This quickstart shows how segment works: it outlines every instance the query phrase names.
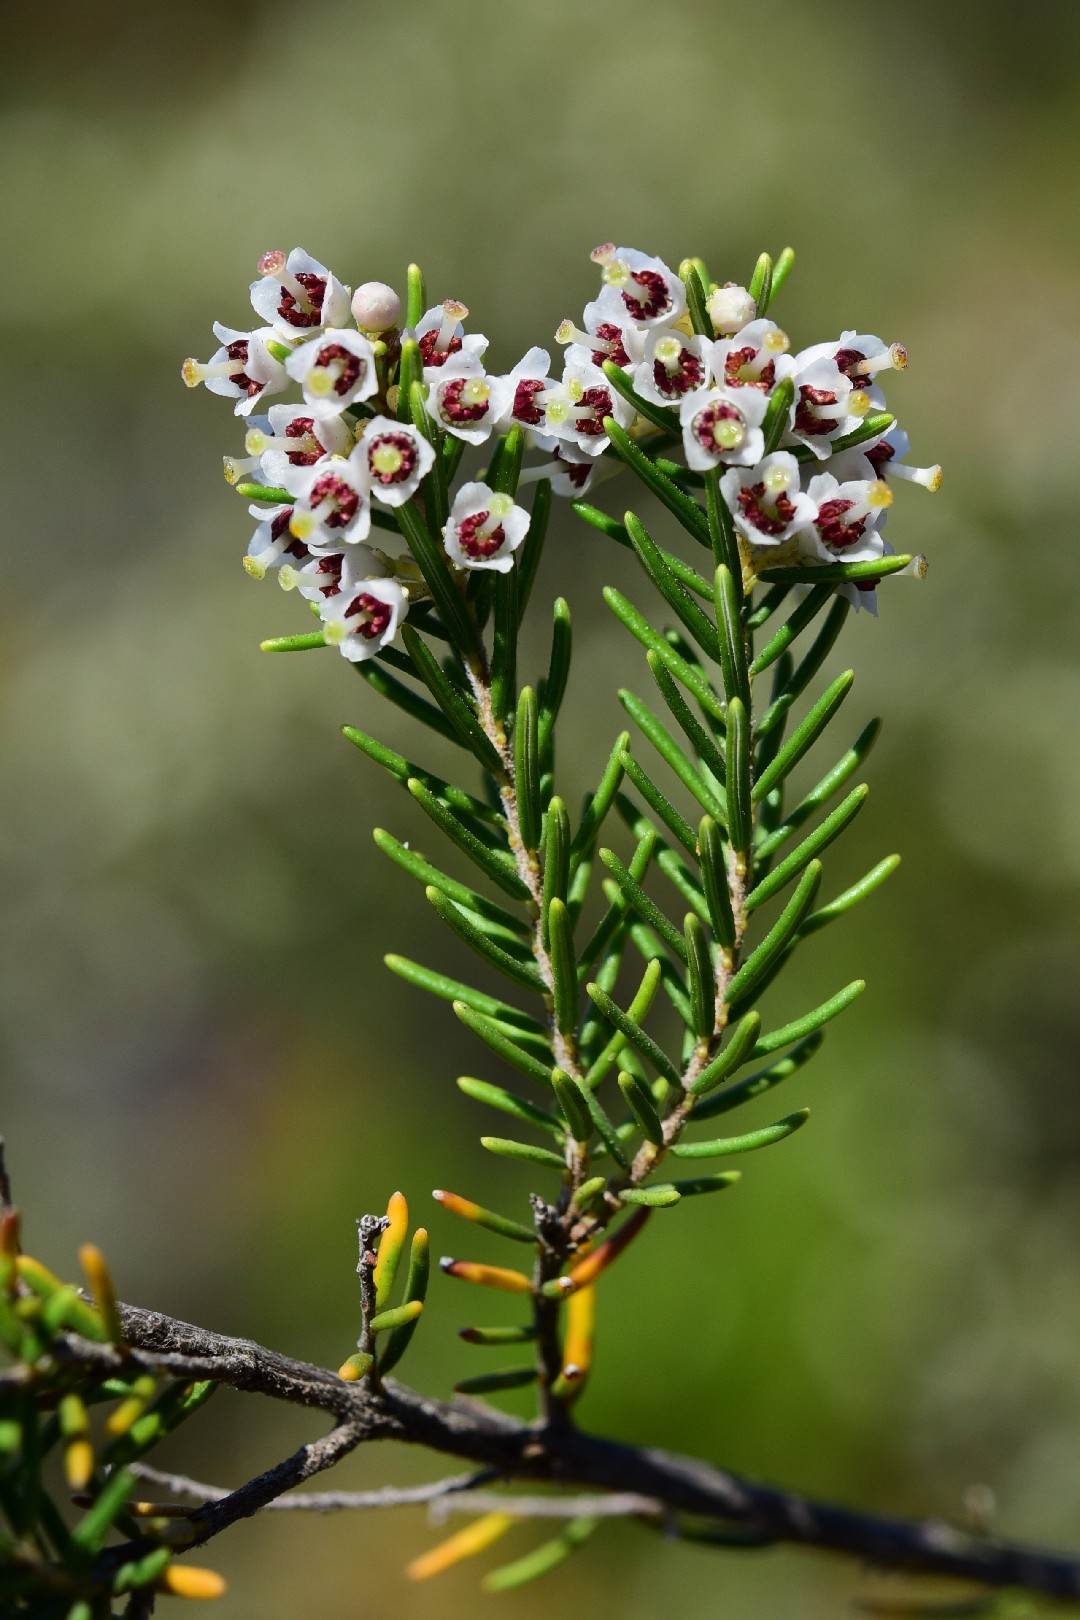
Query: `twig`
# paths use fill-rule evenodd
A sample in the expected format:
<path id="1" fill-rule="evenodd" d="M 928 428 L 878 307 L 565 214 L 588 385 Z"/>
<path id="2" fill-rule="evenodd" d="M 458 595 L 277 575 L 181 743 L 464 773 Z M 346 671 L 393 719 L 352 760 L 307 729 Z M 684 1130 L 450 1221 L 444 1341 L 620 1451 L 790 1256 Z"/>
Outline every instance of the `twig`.
<path id="1" fill-rule="evenodd" d="M 660 1505 L 669 1514 L 683 1514 L 753 1531 L 761 1540 L 808 1546 L 849 1555 L 883 1568 L 947 1575 L 1074 1600 L 1080 1597 L 1080 1555 L 1046 1552 L 985 1537 L 938 1520 L 903 1520 L 854 1510 L 742 1478 L 695 1459 L 648 1448 L 636 1448 L 583 1433 L 571 1427 L 536 1428 L 474 1403 L 447 1403 L 427 1398 L 390 1380 L 379 1393 L 360 1383 L 344 1383 L 329 1371 L 289 1359 L 249 1341 L 232 1339 L 136 1307 L 120 1307 L 130 1353 L 74 1340 L 101 1365 L 158 1367 L 216 1379 L 237 1388 L 336 1413 L 340 1421 L 330 1434 L 225 1498 L 196 1511 L 201 1541 L 257 1509 L 368 1439 L 394 1439 L 473 1462 L 508 1480 L 540 1480 L 597 1491 L 636 1494 Z"/>
<path id="2" fill-rule="evenodd" d="M 5 1144 L 5 1139 L 0 1135 L 0 1212 L 14 1208 L 11 1183 L 6 1163 Z"/>
<path id="3" fill-rule="evenodd" d="M 471 1493 L 475 1485 L 486 1483 L 498 1477 L 495 1471 L 486 1469 L 453 1476 L 418 1486 L 404 1487 L 385 1487 L 371 1491 L 309 1492 L 278 1498 L 267 1502 L 261 1511 L 287 1510 L 324 1512 L 342 1510 L 361 1510 L 424 1505 L 455 1494 Z M 222 1501 L 232 1494 L 228 1489 L 200 1482 L 185 1476 L 161 1471 L 136 1461 L 129 1465 L 130 1471 L 139 1478 L 179 1498 L 205 1503 Z"/>

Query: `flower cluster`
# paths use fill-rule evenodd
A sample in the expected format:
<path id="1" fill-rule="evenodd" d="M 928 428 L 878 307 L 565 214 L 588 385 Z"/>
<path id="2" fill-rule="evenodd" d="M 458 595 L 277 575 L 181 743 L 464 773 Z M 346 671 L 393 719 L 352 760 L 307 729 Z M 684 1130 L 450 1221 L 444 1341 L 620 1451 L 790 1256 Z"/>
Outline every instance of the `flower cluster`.
<path id="1" fill-rule="evenodd" d="M 367 282 L 353 292 L 303 249 L 265 253 L 249 292 L 260 325 L 247 332 L 214 325 L 220 346 L 208 362 L 185 361 L 183 379 L 229 398 L 247 425 L 243 458 L 225 457 L 226 478 L 251 498 L 256 526 L 243 561 L 255 579 L 274 569 L 281 585 L 307 598 L 323 623 L 325 640 L 355 662 L 371 657 L 390 643 L 407 612 L 429 589 L 410 555 L 392 555 L 371 544 L 372 527 L 408 538 L 407 509 L 419 495 L 428 529 L 439 536 L 451 571 L 462 586 L 473 571 L 508 572 L 529 530 L 529 513 L 479 473 L 449 492 L 465 451 L 517 429 L 542 459 L 522 472 L 514 485 L 548 479 L 555 494 L 581 497 L 610 446 L 609 422 L 630 433 L 645 450 L 682 450 L 689 486 L 714 472 L 741 541 L 745 567 L 870 561 L 891 551 L 881 532 L 891 497 L 887 476 L 906 477 L 935 488 L 940 470 L 907 467 L 908 440 L 885 414 L 880 375 L 907 365 L 904 348 L 852 332 L 793 354 L 787 335 L 761 311 L 762 300 L 740 285 L 701 283 L 707 331 L 690 319 L 685 278 L 653 256 L 607 244 L 592 253 L 603 283 L 578 325 L 564 320 L 555 337 L 565 348 L 560 376 L 554 375 L 549 351 L 533 346 L 507 374 L 486 369 L 487 337 L 465 331 L 468 308 L 452 299 L 402 321 L 402 300 L 382 282 Z M 838 587 L 873 604 L 873 579 Z M 292 386 L 300 400 L 270 403 Z"/>

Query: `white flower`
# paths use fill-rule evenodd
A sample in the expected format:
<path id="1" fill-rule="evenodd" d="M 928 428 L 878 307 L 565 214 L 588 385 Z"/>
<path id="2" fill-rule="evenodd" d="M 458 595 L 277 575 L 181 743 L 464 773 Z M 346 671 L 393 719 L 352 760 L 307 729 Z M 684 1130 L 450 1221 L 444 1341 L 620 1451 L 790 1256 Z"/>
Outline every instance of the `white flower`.
<path id="1" fill-rule="evenodd" d="M 547 450 L 551 456 L 550 460 L 523 470 L 519 478 L 519 487 L 546 478 L 550 480 L 553 493 L 564 497 L 577 498 L 583 495 L 598 478 L 615 475 L 621 465 L 611 457 L 596 456 L 582 452 L 569 442 L 536 436 L 534 442 L 537 448 Z"/>
<path id="2" fill-rule="evenodd" d="M 383 555 L 361 541 L 343 551 L 334 551 L 310 557 L 300 566 L 284 563 L 278 572 L 278 581 L 283 590 L 296 589 L 304 599 L 320 603 L 366 579 L 386 576 L 391 572 Z"/>
<path id="3" fill-rule="evenodd" d="M 344 656 L 354 662 L 366 661 L 392 641 L 408 609 L 408 599 L 405 589 L 396 579 L 389 577 L 373 577 L 351 583 L 320 604 L 326 642 L 330 645 L 337 645 Z"/>
<path id="4" fill-rule="evenodd" d="M 887 345 L 878 337 L 871 335 L 860 335 L 850 330 L 843 332 L 839 340 L 815 345 L 801 352 L 798 358 L 800 366 L 821 358 L 834 360 L 841 372 L 857 387 L 865 387 L 878 372 L 891 369 L 904 370 L 908 363 L 907 351 L 901 343 Z"/>
<path id="5" fill-rule="evenodd" d="M 513 554 L 525 539 L 530 523 L 529 512 L 515 504 L 510 495 L 495 492 L 485 483 L 473 482 L 462 485 L 453 502 L 448 521 L 443 530 L 444 549 L 452 562 L 459 568 L 493 570 L 503 574 L 513 567 Z"/>
<path id="6" fill-rule="evenodd" d="M 822 471 L 811 478 L 807 491 L 814 512 L 809 523 L 800 527 L 800 542 L 804 553 L 821 561 L 863 562 L 885 554 L 885 544 L 880 533 L 880 526 L 892 501 L 891 491 L 883 481 L 859 479 L 841 482 L 831 471 Z"/>
<path id="7" fill-rule="evenodd" d="M 352 448 L 353 436 L 348 424 L 339 416 L 316 418 L 305 405 L 279 405 L 270 406 L 267 418 L 252 419 L 245 441 L 245 450 L 256 460 L 269 484 L 282 484 L 291 468 L 311 466 L 325 455 L 342 456 Z"/>
<path id="8" fill-rule="evenodd" d="M 712 344 L 702 336 L 687 337 L 678 330 L 656 329 L 649 333 L 645 346 L 643 358 L 633 373 L 634 387 L 641 396 L 661 405 L 678 405 L 685 396 L 705 386 L 709 376 L 709 360 Z"/>
<path id="9" fill-rule="evenodd" d="M 469 443 L 480 444 L 487 439 L 505 414 L 510 397 L 509 380 L 486 375 L 480 360 L 471 352 L 460 352 L 434 372 L 427 391 L 427 409 L 444 431 Z"/>
<path id="10" fill-rule="evenodd" d="M 286 363 L 288 374 L 302 386 L 305 401 L 312 416 L 322 418 L 338 415 L 353 403 L 371 397 L 379 387 L 374 351 L 369 340 L 358 332 L 345 328 L 328 328 L 293 351 Z"/>
<path id="11" fill-rule="evenodd" d="M 569 320 L 562 321 L 555 335 L 558 342 L 568 344 L 564 363 L 601 367 L 606 360 L 627 370 L 641 360 L 644 350 L 644 333 L 635 326 L 622 307 L 614 311 L 597 300 L 586 305 L 583 313 L 584 331 Z"/>
<path id="12" fill-rule="evenodd" d="M 501 412 L 495 427 L 498 432 L 506 432 L 516 422 L 527 428 L 540 427 L 544 420 L 544 407 L 536 403 L 536 396 L 543 394 L 556 385 L 550 375 L 550 357 L 548 351 L 538 347 L 529 349 L 510 373 L 496 380 L 503 385 L 499 391 Z"/>
<path id="13" fill-rule="evenodd" d="M 796 358 L 797 368 L 793 377 L 795 393 L 790 430 L 796 438 L 807 445 L 819 459 L 825 460 L 831 453 L 833 440 L 855 430 L 871 409 L 883 407 L 884 401 L 878 390 L 856 388 L 832 358 L 822 355 L 806 358 L 807 351 Z"/>
<path id="14" fill-rule="evenodd" d="M 917 483 L 933 492 L 941 488 L 942 470 L 938 464 L 925 468 L 909 467 L 905 459 L 910 452 L 910 440 L 906 432 L 894 425 L 885 435 L 863 452 L 865 458 L 870 464 L 878 477 L 896 477 Z"/>
<path id="15" fill-rule="evenodd" d="M 746 539 L 757 545 L 772 546 L 783 544 L 793 533 L 813 522 L 817 508 L 810 496 L 800 490 L 800 465 L 789 452 L 779 451 L 769 455 L 750 469 L 732 468 L 721 479 L 720 488 L 738 529 Z"/>
<path id="16" fill-rule="evenodd" d="M 282 563 L 287 555 L 296 563 L 305 563 L 310 555 L 307 545 L 293 535 L 290 526 L 293 510 L 291 503 L 269 508 L 254 504 L 249 507 L 249 514 L 260 520 L 249 543 L 244 560 L 244 569 L 255 579 L 264 579 L 267 570 Z"/>
<path id="17" fill-rule="evenodd" d="M 603 309 L 632 322 L 640 328 L 673 323 L 680 318 L 686 307 L 685 290 L 680 280 L 663 261 L 634 250 L 606 244 L 593 251 L 591 257 L 602 269 L 605 284 L 598 301 Z"/>
<path id="18" fill-rule="evenodd" d="M 378 281 L 369 281 L 359 286 L 352 296 L 351 309 L 354 319 L 361 330 L 379 333 L 385 332 L 396 326 L 401 315 L 401 300 L 395 290 L 386 284 Z"/>
<path id="19" fill-rule="evenodd" d="M 488 339 L 481 334 L 465 335 L 462 323 L 469 313 L 467 307 L 458 300 L 447 300 L 443 304 L 429 309 L 417 324 L 414 335 L 419 345 L 423 362 L 425 382 L 431 383 L 434 379 L 429 373 L 436 372 L 453 356 L 466 353 L 480 360 L 488 347 Z"/>
<path id="20" fill-rule="evenodd" d="M 603 372 L 592 366 L 568 364 L 560 381 L 544 393 L 534 395 L 534 402 L 544 407 L 544 425 L 537 438 L 544 448 L 554 448 L 544 440 L 564 440 L 592 457 L 600 454 L 609 446 L 602 420 L 610 416 L 625 428 L 630 426 L 635 416 L 634 408 L 609 383 Z"/>
<path id="21" fill-rule="evenodd" d="M 684 399 L 680 409 L 684 450 L 688 466 L 694 470 L 707 471 L 721 464 L 753 466 L 761 459 L 764 449 L 764 438 L 761 426 L 767 407 L 766 396 L 757 389 L 745 388 L 715 387 L 700 390 Z"/>
<path id="22" fill-rule="evenodd" d="M 354 454 L 362 456 L 367 481 L 373 495 L 382 503 L 389 506 L 401 505 L 412 497 L 434 462 L 434 452 L 427 440 L 414 426 L 379 415 L 365 425 Z"/>
<path id="23" fill-rule="evenodd" d="M 749 323 L 730 338 L 716 342 L 711 349 L 713 375 L 718 383 L 733 387 L 753 387 L 767 393 L 780 381 L 794 374 L 797 362 L 788 352 L 790 339 L 773 321 L 762 318 Z"/>
<path id="24" fill-rule="evenodd" d="M 248 416 L 263 395 L 281 392 L 287 385 L 286 368 L 268 347 L 268 343 L 276 340 L 273 328 L 268 327 L 249 332 L 235 331 L 215 321 L 213 330 L 221 345 L 205 364 L 189 357 L 182 366 L 182 378 L 187 386 L 194 387 L 203 383 L 210 391 L 236 400 L 234 414 Z"/>
<path id="25" fill-rule="evenodd" d="M 251 302 L 258 315 L 291 338 L 316 328 L 342 326 L 349 316 L 349 291 L 326 268 L 300 248 L 295 248 L 287 256 L 279 249 L 264 254 L 258 263 L 261 279 L 251 284 Z"/>
<path id="26" fill-rule="evenodd" d="M 754 320 L 756 315 L 756 303 L 746 288 L 733 283 L 728 283 L 715 289 L 709 297 L 707 306 L 714 333 L 718 336 L 732 335 Z"/>
<path id="27" fill-rule="evenodd" d="M 295 498 L 290 527 L 294 536 L 304 542 L 312 552 L 337 549 L 366 539 L 370 529 L 370 482 L 364 453 L 358 444 L 347 459 L 337 456 L 326 456 L 311 466 L 289 467 L 285 476 L 285 486 Z"/>

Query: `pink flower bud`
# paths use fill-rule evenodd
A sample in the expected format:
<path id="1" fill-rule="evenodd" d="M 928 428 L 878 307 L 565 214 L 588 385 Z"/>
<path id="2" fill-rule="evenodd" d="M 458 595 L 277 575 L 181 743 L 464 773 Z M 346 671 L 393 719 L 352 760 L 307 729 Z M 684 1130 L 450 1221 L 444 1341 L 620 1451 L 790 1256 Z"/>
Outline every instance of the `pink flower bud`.
<path id="1" fill-rule="evenodd" d="M 383 332 L 397 324 L 401 313 L 401 302 L 396 292 L 386 284 L 378 281 L 370 281 L 359 286 L 353 294 L 351 307 L 354 318 L 361 329 L 374 332 Z"/>

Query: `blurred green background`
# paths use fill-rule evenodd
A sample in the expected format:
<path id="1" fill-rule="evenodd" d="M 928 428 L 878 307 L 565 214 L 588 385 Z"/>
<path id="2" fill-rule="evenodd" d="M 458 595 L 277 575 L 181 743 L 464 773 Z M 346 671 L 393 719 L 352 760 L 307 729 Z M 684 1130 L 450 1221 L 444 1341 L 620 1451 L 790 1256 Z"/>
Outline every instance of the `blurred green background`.
<path id="1" fill-rule="evenodd" d="M 860 676 L 840 730 L 884 713 L 870 805 L 827 873 L 833 892 L 893 847 L 905 855 L 900 875 L 850 923 L 807 948 L 773 1005 L 788 1016 L 862 971 L 871 987 L 782 1103 L 814 1106 L 813 1129 L 747 1165 L 737 1195 L 676 1210 L 604 1287 L 596 1379 L 580 1410 L 588 1425 L 883 1509 L 960 1515 L 971 1483 L 992 1485 L 1003 1531 L 1080 1543 L 1080 1092 L 1078 1088 L 1080 587 L 1074 562 L 1080 217 L 1076 205 L 1080 13 L 1074 2 L 982 5 L 606 0 L 528 5 L 208 0 L 84 7 L 62 0 L 33 28 L 9 11 L 0 149 L 7 242 L 3 323 L 8 595 L 0 606 L 1 1126 L 33 1249 L 69 1272 L 80 1239 L 103 1243 L 127 1297 L 333 1365 L 355 1336 L 354 1217 L 400 1185 L 433 1231 L 435 1251 L 484 1252 L 427 1199 L 442 1184 L 523 1212 L 521 1179 L 478 1148 L 479 1113 L 452 1086 L 456 1072 L 497 1073 L 451 1017 L 385 972 L 385 949 L 457 966 L 417 890 L 372 849 L 373 823 L 432 844 L 411 804 L 336 734 L 350 720 L 435 758 L 333 655 L 269 659 L 258 639 L 303 626 L 299 604 L 239 568 L 250 524 L 219 470 L 242 440 L 226 403 L 180 387 L 180 359 L 211 352 L 210 320 L 248 325 L 246 289 L 262 250 L 301 243 L 351 284 L 423 262 L 434 297 L 463 296 L 504 366 L 593 294 L 589 249 L 608 237 L 677 259 L 700 250 L 722 278 L 745 279 L 760 247 L 796 246 L 799 264 L 776 312 L 800 346 L 851 326 L 908 344 L 913 365 L 889 387 L 921 461 L 946 465 L 941 495 L 901 487 L 889 538 L 931 556 L 929 581 L 884 589 L 880 620 L 853 622 L 840 651 Z M 228 1620 L 356 1620 L 497 1611 L 528 1620 L 558 1605 L 636 1620 L 666 1609 L 690 1620 L 838 1616 L 860 1588 L 855 1571 L 805 1554 L 713 1554 L 614 1526 L 547 1583 L 504 1599 L 480 1599 L 471 1565 L 431 1589 L 406 1586 L 401 1565 L 437 1535 L 415 1509 L 392 1516 L 252 1522 L 206 1554 L 229 1577 Z M 643 662 L 598 601 L 608 578 L 638 594 L 631 561 L 562 513 L 538 592 L 570 596 L 580 648 L 560 769 L 573 804 L 620 725 L 614 679 L 645 687 Z M 313 1429 L 294 1413 L 222 1395 L 172 1461 L 227 1484 L 270 1464 Z M 458 1284 L 438 1282 L 407 1375 L 439 1395 L 480 1360 L 453 1333 L 479 1306 Z M 341 1487 L 435 1476 L 439 1461 L 382 1450 L 359 1454 L 337 1473 Z"/>

